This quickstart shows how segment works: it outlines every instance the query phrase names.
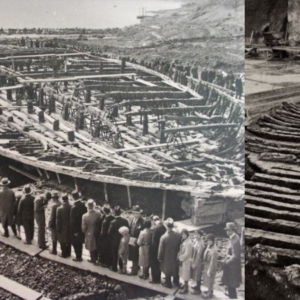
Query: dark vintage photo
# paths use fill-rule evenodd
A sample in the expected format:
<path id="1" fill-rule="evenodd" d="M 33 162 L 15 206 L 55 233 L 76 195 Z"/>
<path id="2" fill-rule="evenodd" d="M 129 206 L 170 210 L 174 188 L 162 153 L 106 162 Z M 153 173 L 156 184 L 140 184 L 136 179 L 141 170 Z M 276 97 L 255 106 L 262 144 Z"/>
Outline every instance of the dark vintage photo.
<path id="1" fill-rule="evenodd" d="M 244 31 L 245 9 L 244 0 L 27 0 L 1 1 L 0 21 L 0 299 L 192 299 L 245 299 L 245 259 L 244 190 L 245 156 L 244 149 L 245 127 L 244 59 L 245 45 Z M 285 165 L 297 160 L 297 149 L 287 153 L 275 156 Z M 282 109 L 293 120 L 298 108 L 288 104 Z M 260 163 L 256 151 L 246 159 Z M 292 127 L 290 135 L 297 139 L 296 122 Z M 293 174 L 297 172 L 295 168 L 278 172 Z M 296 184 L 292 178 L 288 185 Z"/>
<path id="2" fill-rule="evenodd" d="M 300 54 L 300 0 L 259 1 L 251 0 L 246 0 L 245 6 L 246 58 L 245 62 L 246 84 L 245 124 L 246 128 L 245 148 L 246 160 L 245 208 L 246 220 L 246 269 L 247 287 L 246 298 L 250 300 L 263 299 L 299 299 L 300 295 L 299 284 L 299 273 L 300 269 L 299 258 L 300 242 L 299 219 L 300 167 L 299 163 L 300 129 L 300 66 L 299 62 Z"/>

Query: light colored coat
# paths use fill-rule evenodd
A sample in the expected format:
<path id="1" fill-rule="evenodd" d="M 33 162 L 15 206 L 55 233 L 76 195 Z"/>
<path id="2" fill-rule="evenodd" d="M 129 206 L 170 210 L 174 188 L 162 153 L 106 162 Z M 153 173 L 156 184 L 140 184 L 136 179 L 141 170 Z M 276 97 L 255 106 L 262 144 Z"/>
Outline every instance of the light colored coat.
<path id="1" fill-rule="evenodd" d="M 6 190 L 1 190 L 0 193 L 0 219 L 3 226 L 5 226 L 6 221 L 9 226 L 13 224 L 14 203 L 15 201 L 15 193 L 11 190 L 8 188 L 4 189 Z"/>
<path id="2" fill-rule="evenodd" d="M 192 275 L 191 273 L 192 278 L 195 282 L 200 281 L 201 281 L 202 277 L 202 273 L 204 264 L 204 254 L 206 247 L 206 245 L 202 238 L 201 237 L 201 241 L 196 243 L 193 248 L 192 261 L 192 266 L 191 264 L 192 271 Z"/>
<path id="3" fill-rule="evenodd" d="M 139 248 L 139 266 L 144 267 L 148 267 L 150 264 L 150 254 L 149 254 L 152 237 L 151 229 L 147 228 L 145 228 L 140 234 L 137 243 L 140 247 Z"/>
<path id="4" fill-rule="evenodd" d="M 189 237 L 187 239 L 183 241 L 180 247 L 180 250 L 178 254 L 178 258 L 180 266 L 179 271 L 179 276 L 185 281 L 189 281 L 191 277 L 191 262 L 192 257 L 193 247 L 192 243 Z"/>
<path id="5" fill-rule="evenodd" d="M 83 215 L 82 220 L 82 231 L 85 235 L 85 247 L 90 251 L 94 251 L 97 249 L 96 236 L 95 236 L 101 217 L 100 213 L 99 213 L 94 210 L 90 210 L 85 214 Z"/>
<path id="6" fill-rule="evenodd" d="M 217 248 L 214 244 L 211 249 L 207 247 L 207 248 L 204 253 L 204 267 L 203 280 L 203 284 L 210 289 L 214 285 L 215 277 L 217 271 L 217 267 L 218 253 Z"/>

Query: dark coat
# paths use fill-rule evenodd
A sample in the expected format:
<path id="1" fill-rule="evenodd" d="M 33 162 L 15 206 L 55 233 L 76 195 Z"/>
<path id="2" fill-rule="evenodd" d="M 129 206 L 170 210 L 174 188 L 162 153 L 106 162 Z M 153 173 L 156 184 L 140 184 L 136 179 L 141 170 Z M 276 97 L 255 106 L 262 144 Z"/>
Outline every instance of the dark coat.
<path id="1" fill-rule="evenodd" d="M 59 207 L 57 208 L 56 223 L 56 228 L 58 236 L 58 241 L 61 243 L 70 244 L 71 242 L 70 223 L 70 217 L 71 205 L 67 202 L 68 203 L 64 203 Z"/>
<path id="2" fill-rule="evenodd" d="M 134 238 L 138 239 L 139 236 L 141 231 L 143 230 L 144 219 L 141 217 L 135 221 L 135 218 L 131 219 L 129 227 L 130 231 L 130 236 Z M 130 245 L 129 246 L 129 260 L 134 261 L 138 261 L 139 257 L 139 247 L 136 243 L 136 246 Z"/>
<path id="3" fill-rule="evenodd" d="M 161 238 L 159 247 L 158 256 L 158 260 L 161 261 L 160 266 L 162 272 L 167 276 L 178 276 L 178 262 L 177 258 L 181 243 L 181 236 L 179 233 L 172 230 L 168 230 Z"/>
<path id="4" fill-rule="evenodd" d="M 84 203 L 79 200 L 74 202 L 73 206 L 71 207 L 70 220 L 71 240 L 72 244 L 80 244 L 84 243 L 85 236 L 84 235 L 81 228 L 82 221 L 82 217 L 87 211 L 87 209 Z"/>
<path id="5" fill-rule="evenodd" d="M 112 245 L 119 245 L 122 236 L 119 232 L 118 229 L 124 226 L 129 228 L 129 225 L 127 220 L 121 217 L 116 217 L 110 224 L 110 226 L 108 232 L 108 236 Z"/>
<path id="6" fill-rule="evenodd" d="M 7 188 L 7 189 L 1 191 L 0 194 L 0 220 L 3 226 L 7 221 L 9 226 L 13 224 L 14 202 L 15 204 L 15 193 L 11 190 Z"/>
<path id="7" fill-rule="evenodd" d="M 151 263 L 155 263 L 157 260 L 159 245 L 161 237 L 165 234 L 166 230 L 166 228 L 162 223 L 158 223 L 153 229 L 152 232 L 152 241 L 150 251 L 150 266 L 151 264 Z"/>
<path id="8" fill-rule="evenodd" d="M 206 248 L 206 244 L 204 242 L 202 238 L 201 241 L 195 245 L 194 245 L 193 249 L 192 260 L 192 274 L 191 274 L 194 281 L 201 281 L 203 268 L 204 264 L 204 253 Z"/>
<path id="9" fill-rule="evenodd" d="M 34 219 L 34 200 L 35 198 L 30 194 L 26 194 L 20 199 L 19 208 L 19 212 L 21 224 L 23 225 L 25 221 L 32 220 Z"/>
<path id="10" fill-rule="evenodd" d="M 230 238 L 229 244 L 227 250 L 227 254 L 224 262 L 223 271 L 222 282 L 225 286 L 230 287 L 236 288 L 239 287 L 242 281 L 241 270 L 241 254 L 240 241 L 239 237 L 235 232 Z"/>

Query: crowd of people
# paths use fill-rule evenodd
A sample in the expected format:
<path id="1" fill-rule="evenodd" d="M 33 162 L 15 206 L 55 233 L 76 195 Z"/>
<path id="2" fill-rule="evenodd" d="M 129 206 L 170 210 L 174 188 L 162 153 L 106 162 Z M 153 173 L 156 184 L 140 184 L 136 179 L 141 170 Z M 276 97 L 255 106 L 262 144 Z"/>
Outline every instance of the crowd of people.
<path id="1" fill-rule="evenodd" d="M 8 178 L 2 178 L 0 196 L 0 218 L 4 231 L 3 236 L 9 238 L 9 225 L 17 239 L 21 239 L 21 225 L 25 230 L 25 244 L 31 244 L 34 238 L 35 220 L 37 228 L 37 235 L 38 246 L 42 249 L 46 249 L 46 226 L 50 230 L 52 244 L 50 248 L 50 253 L 65 258 L 71 257 L 71 246 L 76 254 L 72 261 L 78 262 L 82 261 L 83 244 L 90 254 L 89 262 L 122 274 L 132 276 L 138 275 L 140 269 L 140 279 L 148 280 L 151 272 L 151 284 L 161 284 L 168 288 L 172 288 L 172 283 L 180 288 L 179 294 L 187 294 L 189 290 L 189 282 L 192 278 L 195 285 L 191 287 L 191 293 L 206 298 L 212 298 L 214 289 L 216 273 L 223 269 L 222 284 L 228 288 L 228 295 L 230 299 L 237 299 L 237 293 L 236 289 L 241 283 L 241 249 L 240 240 L 234 223 L 227 223 L 225 229 L 229 238 L 226 257 L 220 261 L 215 235 L 211 234 L 206 235 L 200 230 L 196 230 L 192 235 L 184 228 L 179 234 L 174 225 L 174 220 L 170 218 L 164 221 L 158 216 L 147 218 L 142 216 L 143 212 L 140 206 L 136 205 L 132 207 L 130 220 L 123 217 L 121 207 L 117 205 L 113 209 L 109 204 L 105 204 L 101 207 L 96 205 L 94 200 L 82 198 L 79 192 L 75 190 L 72 194 L 73 202 L 67 194 L 52 193 L 34 194 L 30 185 L 26 185 L 21 192 L 15 192 L 9 188 L 10 182 Z M 208 292 L 201 292 L 202 280 Z M 128 266 L 128 261 L 132 262 L 131 272 L 127 272 Z M 48 205 L 50 210 L 50 216 L 46 218 L 46 209 Z M 57 246 L 59 242 L 62 253 L 58 254 Z M 165 280 L 161 281 L 161 273 L 165 274 Z M 182 283 L 180 287 L 180 278 Z"/>

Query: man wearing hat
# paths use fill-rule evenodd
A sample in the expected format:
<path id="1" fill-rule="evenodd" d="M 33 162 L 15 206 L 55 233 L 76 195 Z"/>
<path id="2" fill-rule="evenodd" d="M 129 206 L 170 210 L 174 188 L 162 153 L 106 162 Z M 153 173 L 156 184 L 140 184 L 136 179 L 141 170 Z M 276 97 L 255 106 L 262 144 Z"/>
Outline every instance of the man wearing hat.
<path id="1" fill-rule="evenodd" d="M 241 254 L 240 241 L 239 237 L 236 232 L 235 224 L 230 222 L 226 224 L 225 230 L 229 238 L 229 244 L 227 249 L 227 253 L 224 261 L 223 262 L 223 269 L 222 284 L 228 287 L 228 295 L 230 299 L 237 299 L 237 293 L 236 288 L 239 287 L 242 281 L 241 270 Z"/>
<path id="2" fill-rule="evenodd" d="M 58 207 L 57 209 L 56 224 L 56 228 L 58 236 L 58 240 L 60 244 L 61 248 L 61 253 L 59 256 L 66 258 L 71 256 L 71 243 L 70 222 L 70 216 L 71 206 L 69 203 L 67 194 L 63 195 L 62 200 L 63 201 L 62 206 Z"/>
<path id="3" fill-rule="evenodd" d="M 152 280 L 150 283 L 160 283 L 161 281 L 161 275 L 160 264 L 157 258 L 158 257 L 158 253 L 159 245 L 161 237 L 165 234 L 166 230 L 166 229 L 162 222 L 158 216 L 153 216 L 152 221 L 153 219 L 154 225 L 152 232 L 152 241 L 150 251 L 150 266 L 151 270 Z"/>
<path id="4" fill-rule="evenodd" d="M 72 260 L 75 261 L 82 261 L 82 251 L 84 240 L 84 233 L 83 233 L 81 228 L 82 220 L 83 215 L 87 212 L 87 209 L 85 205 L 81 200 L 80 197 L 79 192 L 75 190 L 75 191 L 72 192 L 72 196 L 74 200 L 73 206 L 71 208 L 70 222 L 71 236 L 71 240 L 76 256 L 76 258 Z"/>
<path id="5" fill-rule="evenodd" d="M 88 212 L 82 216 L 82 231 L 85 235 L 85 246 L 87 250 L 89 250 L 90 254 L 90 258 L 89 262 L 96 264 L 97 254 L 96 232 L 101 218 L 101 214 L 100 213 L 95 211 L 94 208 L 94 202 L 91 198 L 87 202 L 87 206 Z"/>
<path id="6" fill-rule="evenodd" d="M 38 228 L 38 242 L 39 248 L 44 249 L 46 248 L 45 233 L 45 209 L 47 205 L 46 195 L 40 195 L 42 196 L 37 196 L 34 201 L 34 214 L 35 220 L 37 224 Z"/>
<path id="7" fill-rule="evenodd" d="M 52 248 L 50 251 L 51 254 L 56 255 L 57 253 L 57 245 L 58 237 L 56 227 L 56 223 L 57 209 L 61 204 L 61 202 L 59 200 L 59 194 L 55 192 L 53 195 L 52 200 L 53 202 L 50 209 L 50 216 L 48 226 L 51 232 Z"/>
<path id="8" fill-rule="evenodd" d="M 160 267 L 161 271 L 165 274 L 165 282 L 161 284 L 168 288 L 172 288 L 171 277 L 173 277 L 173 283 L 178 286 L 179 284 L 179 266 L 177 257 L 179 252 L 181 241 L 181 234 L 173 230 L 174 224 L 174 220 L 169 217 L 166 221 L 167 232 L 161 237 L 159 246 L 158 255 L 158 259 L 160 262 Z"/>
<path id="9" fill-rule="evenodd" d="M 104 216 L 102 220 L 101 229 L 100 235 L 98 235 L 97 242 L 97 246 L 99 258 L 99 262 L 102 267 L 108 267 L 112 266 L 112 261 L 111 244 L 110 240 L 108 236 L 108 231 L 111 223 L 114 219 L 114 217 L 111 213 L 111 208 L 108 204 L 104 204 L 102 208 L 102 213 L 103 211 Z"/>
<path id="10" fill-rule="evenodd" d="M 26 239 L 25 244 L 31 244 L 34 236 L 34 201 L 35 199 L 32 193 L 30 185 L 26 185 L 23 190 L 23 196 L 20 201 L 19 206 L 19 213 L 22 226 L 23 225 L 25 233 Z"/>
<path id="11" fill-rule="evenodd" d="M 4 235 L 2 236 L 9 237 L 9 235 L 8 226 L 12 226 L 11 227 L 15 236 L 17 236 L 15 225 L 13 221 L 14 212 L 15 194 L 12 190 L 8 188 L 8 186 L 10 182 L 7 178 L 3 178 L 0 183 L 2 189 L 0 192 L 0 220 L 2 224 L 4 231 Z"/>
<path id="12" fill-rule="evenodd" d="M 133 217 L 130 222 L 129 227 L 130 231 L 131 241 L 129 245 L 129 258 L 132 262 L 132 269 L 131 273 L 127 274 L 132 276 L 138 274 L 139 249 L 137 242 L 138 236 L 139 238 L 140 233 L 143 229 L 144 220 L 141 215 L 143 211 L 140 209 L 139 205 L 134 205 L 131 212 L 133 216 Z"/>
<path id="13" fill-rule="evenodd" d="M 116 206 L 114 209 L 114 214 L 115 218 L 110 224 L 110 226 L 108 232 L 108 236 L 110 240 L 111 245 L 112 261 L 112 265 L 111 270 L 115 272 L 119 271 L 117 267 L 118 263 L 118 257 L 119 259 L 118 253 L 119 245 L 122 238 L 122 236 L 119 232 L 120 227 L 129 227 L 128 222 L 127 220 L 121 217 L 121 210 L 120 206 Z"/>

